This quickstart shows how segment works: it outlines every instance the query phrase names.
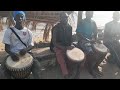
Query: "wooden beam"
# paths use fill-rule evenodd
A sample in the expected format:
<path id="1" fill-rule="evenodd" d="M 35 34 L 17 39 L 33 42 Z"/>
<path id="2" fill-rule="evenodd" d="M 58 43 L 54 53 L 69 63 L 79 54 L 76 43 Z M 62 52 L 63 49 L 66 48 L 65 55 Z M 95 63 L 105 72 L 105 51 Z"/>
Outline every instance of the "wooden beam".
<path id="1" fill-rule="evenodd" d="M 59 21 L 57 20 L 53 20 L 41 19 L 36 19 L 30 18 L 26 20 L 31 21 L 36 21 L 46 23 L 55 23 Z"/>

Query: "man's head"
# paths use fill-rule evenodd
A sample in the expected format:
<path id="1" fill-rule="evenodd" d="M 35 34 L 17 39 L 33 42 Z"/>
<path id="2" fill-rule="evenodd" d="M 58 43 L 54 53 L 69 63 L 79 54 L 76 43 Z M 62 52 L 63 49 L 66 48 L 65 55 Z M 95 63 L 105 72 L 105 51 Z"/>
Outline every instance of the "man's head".
<path id="1" fill-rule="evenodd" d="M 60 22 L 64 24 L 67 24 L 68 22 L 68 14 L 66 13 L 61 13 L 60 16 Z"/>
<path id="2" fill-rule="evenodd" d="M 13 13 L 13 17 L 16 22 L 16 24 L 22 24 L 26 19 L 25 13 L 22 11 L 14 11 Z"/>
<path id="3" fill-rule="evenodd" d="M 119 21 L 120 17 L 120 13 L 118 11 L 114 11 L 116 12 L 113 12 L 113 20 L 118 21 Z"/>
<path id="4" fill-rule="evenodd" d="M 93 16 L 93 11 L 86 11 L 86 17 L 87 19 L 91 19 Z"/>

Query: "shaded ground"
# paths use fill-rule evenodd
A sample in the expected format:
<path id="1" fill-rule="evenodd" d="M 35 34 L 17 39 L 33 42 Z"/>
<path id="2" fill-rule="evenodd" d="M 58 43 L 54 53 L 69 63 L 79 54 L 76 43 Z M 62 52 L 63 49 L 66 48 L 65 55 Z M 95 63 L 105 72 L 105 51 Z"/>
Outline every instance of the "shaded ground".
<path id="1" fill-rule="evenodd" d="M 116 68 L 116 65 L 111 64 L 107 63 L 108 64 L 103 65 L 103 72 L 104 76 L 100 78 L 95 78 L 98 79 L 120 79 L 120 70 L 117 66 Z M 49 67 L 45 69 L 42 69 L 42 79 L 64 79 L 62 76 L 61 71 L 59 67 L 59 65 L 54 66 L 56 67 Z M 96 79 L 94 78 L 89 74 L 85 68 L 81 68 L 81 71 L 79 79 Z M 33 79 L 33 77 L 31 74 L 30 79 Z"/>
<path id="2" fill-rule="evenodd" d="M 96 78 L 99 79 L 120 79 L 120 70 L 116 65 L 107 63 L 108 64 L 105 64 L 101 67 L 103 67 L 103 72 L 104 76 L 100 78 Z M 63 79 L 61 72 L 61 71 L 58 65 L 54 67 L 50 67 L 42 72 L 42 79 Z M 96 79 L 94 78 L 90 75 L 86 69 L 87 68 L 82 67 L 84 68 L 81 68 L 81 70 L 80 77 L 78 78 L 83 79 Z"/>
<path id="3" fill-rule="evenodd" d="M 99 79 L 120 79 L 120 70 L 117 66 L 116 64 L 112 64 L 108 63 L 109 62 L 104 60 L 101 64 L 100 67 L 101 65 L 104 76 L 100 78 L 96 78 Z M 58 64 L 55 65 L 57 66 L 51 66 L 47 68 L 42 71 L 42 79 L 63 79 L 62 74 L 60 68 Z M 81 72 L 79 78 L 82 79 L 94 79 L 88 72 L 85 67 L 81 67 L 80 70 L 81 68 Z M 41 51 L 44 49 L 40 50 Z"/>

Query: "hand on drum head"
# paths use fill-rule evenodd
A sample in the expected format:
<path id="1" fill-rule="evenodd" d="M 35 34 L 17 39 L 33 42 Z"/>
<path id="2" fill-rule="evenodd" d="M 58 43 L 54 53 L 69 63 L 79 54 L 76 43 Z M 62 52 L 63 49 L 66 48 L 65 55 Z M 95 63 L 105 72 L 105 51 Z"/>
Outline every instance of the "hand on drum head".
<path id="1" fill-rule="evenodd" d="M 99 40 L 95 41 L 100 44 L 101 44 L 103 43 Z"/>
<path id="2" fill-rule="evenodd" d="M 19 60 L 19 56 L 18 55 L 14 53 L 14 54 L 11 55 L 12 60 L 14 61 L 18 61 Z"/>
<path id="3" fill-rule="evenodd" d="M 23 56 L 27 53 L 26 49 L 22 49 L 20 52 L 20 55 Z"/>

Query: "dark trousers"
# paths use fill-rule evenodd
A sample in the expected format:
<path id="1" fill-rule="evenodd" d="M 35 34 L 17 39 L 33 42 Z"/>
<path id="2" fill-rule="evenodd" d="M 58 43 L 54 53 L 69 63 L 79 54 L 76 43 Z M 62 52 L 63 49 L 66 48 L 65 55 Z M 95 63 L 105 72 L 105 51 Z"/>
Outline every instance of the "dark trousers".
<path id="1" fill-rule="evenodd" d="M 120 57 L 119 52 L 120 54 L 120 47 L 119 49 L 120 43 L 119 43 L 115 41 L 111 41 L 113 42 L 106 42 L 105 44 L 108 48 L 111 54 L 111 60 L 110 58 L 111 63 L 115 63 L 116 64 L 120 67 Z"/>

